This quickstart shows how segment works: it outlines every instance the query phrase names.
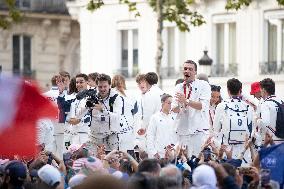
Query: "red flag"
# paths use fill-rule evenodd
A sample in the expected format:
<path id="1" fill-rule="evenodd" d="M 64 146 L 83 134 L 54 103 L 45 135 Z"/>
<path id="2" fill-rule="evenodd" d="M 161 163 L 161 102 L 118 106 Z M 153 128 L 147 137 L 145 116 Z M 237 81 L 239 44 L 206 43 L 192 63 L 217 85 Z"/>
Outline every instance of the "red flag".
<path id="1" fill-rule="evenodd" d="M 35 155 L 36 151 L 36 124 L 38 119 L 43 118 L 54 118 L 57 114 L 57 110 L 55 106 L 41 94 L 37 87 L 28 83 L 23 80 L 15 78 L 0 77 L 0 156 L 9 157 L 13 157 L 14 155 L 27 156 L 31 156 Z"/>

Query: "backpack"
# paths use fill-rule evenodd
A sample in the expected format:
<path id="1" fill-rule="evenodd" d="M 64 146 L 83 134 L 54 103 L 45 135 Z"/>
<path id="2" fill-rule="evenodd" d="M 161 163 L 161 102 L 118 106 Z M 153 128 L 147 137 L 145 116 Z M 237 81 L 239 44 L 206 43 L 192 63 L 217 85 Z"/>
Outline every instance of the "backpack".
<path id="1" fill-rule="evenodd" d="M 275 129 L 276 127 L 275 136 L 279 138 L 284 139 L 284 104 L 281 100 L 281 103 L 277 102 L 276 100 L 270 99 L 266 101 L 271 101 L 277 104 L 278 107 L 277 108 L 276 124 Z"/>
<path id="2" fill-rule="evenodd" d="M 225 118 L 226 128 L 221 128 L 224 129 L 226 134 L 227 144 L 231 145 L 232 144 L 240 144 L 244 143 L 245 137 L 249 132 L 249 137 L 250 137 L 252 130 L 252 120 L 249 120 L 248 117 L 249 105 L 245 105 L 245 109 L 240 109 L 239 105 L 241 104 L 236 102 L 233 106 L 235 107 L 229 106 L 233 104 L 227 103 L 225 106 Z M 222 143 L 224 142 L 223 139 L 224 141 L 225 134 L 223 134 Z M 238 99 L 238 102 L 242 102 L 242 101 Z M 234 103 L 234 100 L 230 101 Z"/>

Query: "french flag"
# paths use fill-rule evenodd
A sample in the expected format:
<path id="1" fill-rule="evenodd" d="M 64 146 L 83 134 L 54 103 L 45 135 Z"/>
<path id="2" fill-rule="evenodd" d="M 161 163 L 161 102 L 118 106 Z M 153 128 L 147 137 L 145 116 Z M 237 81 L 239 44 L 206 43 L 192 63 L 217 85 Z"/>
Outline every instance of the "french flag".
<path id="1" fill-rule="evenodd" d="M 25 156 L 30 157 L 35 155 L 37 151 L 36 144 L 37 133 L 36 129 L 36 124 L 38 119 L 45 118 L 55 118 L 57 114 L 57 110 L 55 106 L 47 99 L 43 96 L 36 86 L 23 80 L 24 79 L 1 76 L 0 79 L 0 157 L 13 157 L 14 155 Z"/>

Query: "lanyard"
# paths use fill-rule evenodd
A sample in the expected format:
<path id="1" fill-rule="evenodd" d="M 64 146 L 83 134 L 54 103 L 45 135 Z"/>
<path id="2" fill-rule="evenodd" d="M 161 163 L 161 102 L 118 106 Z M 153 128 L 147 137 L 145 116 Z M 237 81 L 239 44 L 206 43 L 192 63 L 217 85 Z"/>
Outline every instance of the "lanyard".
<path id="1" fill-rule="evenodd" d="M 183 86 L 184 92 L 184 96 L 185 94 L 186 99 L 189 99 L 191 94 L 192 89 L 191 84 L 191 82 L 188 83 L 188 87 L 189 89 L 188 94 L 186 93 L 187 83 L 188 82 L 184 81 Z"/>

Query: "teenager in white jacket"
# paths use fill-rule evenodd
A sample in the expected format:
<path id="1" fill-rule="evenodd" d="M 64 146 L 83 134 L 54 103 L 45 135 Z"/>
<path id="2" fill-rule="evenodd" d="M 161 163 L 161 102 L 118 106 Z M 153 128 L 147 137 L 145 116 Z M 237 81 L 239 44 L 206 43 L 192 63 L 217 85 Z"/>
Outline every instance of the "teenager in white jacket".
<path id="1" fill-rule="evenodd" d="M 172 101 L 172 96 L 168 95 L 169 94 L 164 94 L 161 98 L 162 107 L 161 111 L 156 113 L 151 117 L 148 128 L 147 133 L 146 141 L 147 143 L 147 148 L 148 154 L 150 158 L 158 158 L 156 159 L 164 158 L 165 154 L 165 148 L 170 145 L 175 145 L 177 142 L 177 136 L 175 132 L 175 122 L 174 115 L 170 114 Z"/>
<path id="2" fill-rule="evenodd" d="M 125 151 L 129 150 L 133 150 L 135 145 L 134 123 L 134 115 L 137 113 L 138 109 L 137 105 L 137 101 L 132 98 L 127 94 L 125 80 L 123 76 L 121 75 L 115 75 L 112 79 L 112 88 L 115 89 L 122 98 L 123 102 L 122 106 L 122 114 L 120 117 L 120 123 L 121 129 L 119 133 L 118 134 L 120 141 L 119 146 L 119 150 Z"/>
<path id="3" fill-rule="evenodd" d="M 89 126 L 91 118 L 90 117 L 89 111 L 86 107 L 86 105 L 87 97 L 80 99 L 75 99 L 75 101 L 71 103 L 70 113 L 68 121 L 68 123 L 72 125 L 75 134 L 72 138 L 72 144 L 78 144 L 80 145 L 88 141 L 88 137 L 90 132 L 90 130 Z M 87 90 L 87 86 L 88 76 L 85 74 L 77 74 L 76 77 L 76 87 L 79 93 L 80 92 L 86 90 Z"/>
<path id="4" fill-rule="evenodd" d="M 263 97 L 263 101 L 260 106 L 260 112 L 259 116 L 256 121 L 256 123 L 260 130 L 261 138 L 262 136 L 262 141 L 264 141 L 265 134 L 268 133 L 273 139 L 276 143 L 279 143 L 284 141 L 284 139 L 279 138 L 275 136 L 276 126 L 277 113 L 277 109 L 279 108 L 277 104 L 278 103 L 282 104 L 283 102 L 281 99 L 275 96 L 275 83 L 272 79 L 268 78 L 261 80 L 260 82 L 261 96 Z"/>

